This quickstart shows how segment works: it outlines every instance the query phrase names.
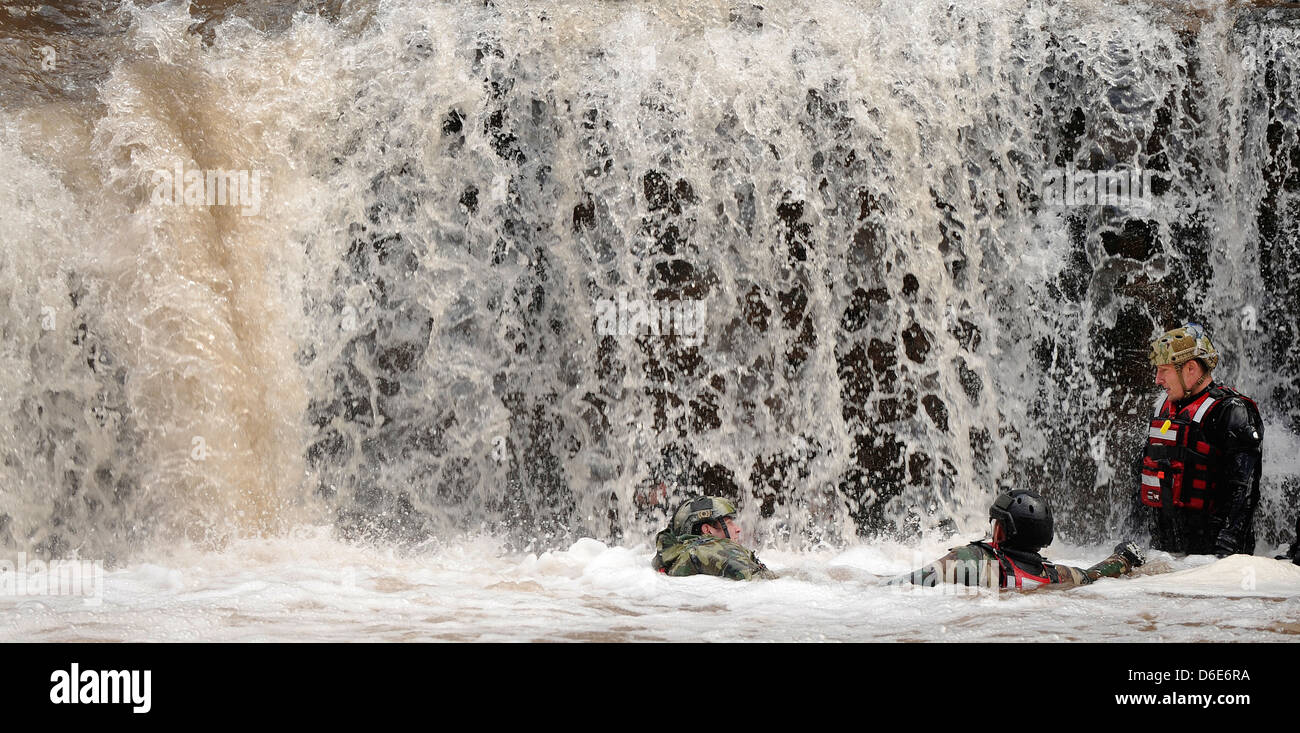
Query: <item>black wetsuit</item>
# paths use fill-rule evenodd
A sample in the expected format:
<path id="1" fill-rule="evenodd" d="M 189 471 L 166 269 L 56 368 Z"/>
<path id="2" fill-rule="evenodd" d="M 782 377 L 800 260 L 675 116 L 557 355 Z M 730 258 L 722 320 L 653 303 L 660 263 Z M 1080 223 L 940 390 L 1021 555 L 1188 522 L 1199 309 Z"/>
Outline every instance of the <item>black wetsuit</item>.
<path id="1" fill-rule="evenodd" d="M 1215 487 L 1212 507 L 1208 511 L 1170 507 L 1151 509 L 1152 548 L 1170 552 L 1226 555 L 1239 553 L 1253 554 L 1256 542 L 1253 521 L 1258 502 L 1262 455 L 1261 447 L 1263 427 L 1256 410 L 1240 396 L 1227 397 L 1207 415 L 1202 429 L 1205 441 L 1221 452 L 1209 466 Z M 1205 392 L 1218 386 L 1213 382 L 1208 388 L 1173 403 L 1176 411 L 1193 402 Z"/>

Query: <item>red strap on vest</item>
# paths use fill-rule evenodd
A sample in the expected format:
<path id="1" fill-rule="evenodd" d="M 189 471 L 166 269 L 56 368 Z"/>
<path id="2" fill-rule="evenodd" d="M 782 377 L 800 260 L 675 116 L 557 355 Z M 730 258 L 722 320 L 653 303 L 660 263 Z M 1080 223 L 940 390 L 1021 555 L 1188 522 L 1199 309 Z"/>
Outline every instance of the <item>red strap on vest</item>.
<path id="1" fill-rule="evenodd" d="M 1053 581 L 1047 576 L 1037 576 L 1029 573 L 1021 569 L 1009 556 L 999 553 L 999 558 L 1000 564 L 1004 562 L 1011 567 L 1015 583 L 1014 587 L 1018 589 L 1023 589 L 1023 580 L 1027 578 L 1038 582 L 1042 584 L 1049 584 Z M 1012 587 L 1004 583 L 1002 587 Z"/>

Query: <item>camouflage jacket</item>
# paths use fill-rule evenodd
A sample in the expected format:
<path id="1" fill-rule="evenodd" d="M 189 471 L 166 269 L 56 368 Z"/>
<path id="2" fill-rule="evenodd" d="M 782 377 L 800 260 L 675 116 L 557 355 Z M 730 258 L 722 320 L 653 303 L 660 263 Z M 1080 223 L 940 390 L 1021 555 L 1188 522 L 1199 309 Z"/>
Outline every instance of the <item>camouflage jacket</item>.
<path id="1" fill-rule="evenodd" d="M 738 580 L 761 578 L 769 579 L 777 577 L 752 552 L 736 542 L 726 538 L 695 535 L 674 536 L 669 529 L 657 534 L 656 541 L 657 552 L 653 562 L 653 568 L 670 576 L 686 576 L 698 574 L 713 575 Z"/>
<path id="2" fill-rule="evenodd" d="M 1129 572 L 1132 568 L 1128 560 L 1115 553 L 1087 569 L 1054 564 L 1037 553 L 1020 552 L 1003 548 L 996 548 L 986 542 L 974 542 L 962 547 L 954 548 L 948 555 L 918 570 L 893 580 L 892 584 L 911 584 L 929 586 L 945 583 L 972 586 L 1031 589 L 1043 585 L 1069 587 L 1091 583 L 1103 577 L 1118 577 Z"/>

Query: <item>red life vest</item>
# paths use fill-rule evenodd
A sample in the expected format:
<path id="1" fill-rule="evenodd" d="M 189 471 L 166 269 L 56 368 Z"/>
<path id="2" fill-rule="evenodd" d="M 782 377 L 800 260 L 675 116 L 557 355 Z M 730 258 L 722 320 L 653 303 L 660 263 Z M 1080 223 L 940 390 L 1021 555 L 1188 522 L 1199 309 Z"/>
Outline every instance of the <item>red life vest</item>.
<path id="1" fill-rule="evenodd" d="M 1143 505 L 1159 508 L 1181 508 L 1202 511 L 1213 510 L 1217 486 L 1211 468 L 1219 458 L 1221 450 L 1205 442 L 1204 421 L 1228 397 L 1241 397 L 1255 410 L 1254 403 L 1230 388 L 1213 384 L 1198 397 L 1179 409 L 1162 394 L 1156 405 L 1155 415 L 1150 422 L 1141 475 L 1140 496 Z"/>
<path id="2" fill-rule="evenodd" d="M 1038 576 L 1029 573 L 1009 559 L 1002 562 L 1003 568 L 1000 574 L 1001 588 L 1032 589 L 1042 585 L 1056 582 L 1047 576 Z M 1009 568 L 1011 572 L 1006 572 Z"/>
<path id="3" fill-rule="evenodd" d="M 1042 575 L 1031 573 L 1014 560 L 1007 552 L 990 542 L 979 543 L 995 555 L 999 564 L 999 586 L 1003 588 L 1032 589 L 1042 585 L 1050 584 L 1059 582 L 1059 575 L 1052 563 L 1045 561 L 1041 562 Z"/>

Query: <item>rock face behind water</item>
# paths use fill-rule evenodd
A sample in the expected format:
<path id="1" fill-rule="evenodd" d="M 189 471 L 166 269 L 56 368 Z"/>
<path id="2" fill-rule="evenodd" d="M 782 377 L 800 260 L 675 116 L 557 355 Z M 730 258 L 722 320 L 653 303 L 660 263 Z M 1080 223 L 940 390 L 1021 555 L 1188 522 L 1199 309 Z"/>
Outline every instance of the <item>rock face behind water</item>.
<path id="1" fill-rule="evenodd" d="M 1146 356 L 1151 335 L 1185 319 L 1206 323 L 1225 356 L 1217 375 L 1260 401 L 1268 427 L 1259 529 L 1264 543 L 1288 541 L 1297 502 L 1300 338 L 1296 328 L 1300 148 L 1293 10 L 1228 8 L 1187 17 L 1153 4 L 884 2 L 868 9 L 829 1 L 794 10 L 747 3 L 396 3 L 149 3 L 32 19 L 0 9 L 12 42 L 0 56 L 0 160 L 17 173 L 0 192 L 10 232 L 0 269 L 5 399 L 0 405 L 0 541 L 46 554 L 127 552 L 150 540 L 214 542 L 327 517 L 344 536 L 410 545 L 485 530 L 517 547 L 552 548 L 579 536 L 644 541 L 690 493 L 726 494 L 762 541 L 799 547 L 865 537 L 976 530 L 999 487 L 1036 487 L 1053 501 L 1062 538 L 1091 543 L 1145 531 L 1135 510 L 1136 465 L 1154 392 Z M 178 169 L 264 171 L 265 195 L 257 207 L 158 204 L 157 176 Z"/>

